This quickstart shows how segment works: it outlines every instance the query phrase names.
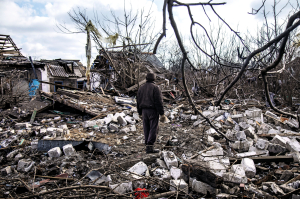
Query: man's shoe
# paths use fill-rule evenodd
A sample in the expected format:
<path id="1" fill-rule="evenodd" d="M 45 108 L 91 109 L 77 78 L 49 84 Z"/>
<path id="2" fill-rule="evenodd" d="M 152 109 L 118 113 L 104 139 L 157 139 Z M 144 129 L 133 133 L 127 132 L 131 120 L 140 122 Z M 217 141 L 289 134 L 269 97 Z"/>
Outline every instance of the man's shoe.
<path id="1" fill-rule="evenodd" d="M 159 150 L 155 149 L 154 149 L 153 145 L 148 145 L 150 146 L 146 146 L 146 152 L 147 154 L 152 153 L 159 153 Z"/>

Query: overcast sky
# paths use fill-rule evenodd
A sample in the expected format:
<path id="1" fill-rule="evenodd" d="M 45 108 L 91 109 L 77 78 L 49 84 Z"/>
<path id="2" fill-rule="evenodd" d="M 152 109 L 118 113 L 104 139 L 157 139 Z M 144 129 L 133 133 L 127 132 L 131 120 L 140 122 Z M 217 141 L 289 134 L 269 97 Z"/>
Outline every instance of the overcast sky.
<path id="1" fill-rule="evenodd" d="M 26 56 L 31 56 L 35 59 L 55 59 L 59 58 L 66 59 L 80 59 L 85 66 L 85 54 L 86 34 L 64 34 L 57 28 L 57 24 L 64 24 L 71 29 L 75 30 L 74 25 L 69 18 L 68 13 L 71 9 L 81 8 L 86 10 L 87 13 L 91 18 L 95 12 L 101 13 L 109 18 L 111 9 L 121 17 L 124 9 L 124 0 L 23 0 L 0 0 L 0 34 L 10 35 L 16 44 L 21 50 L 22 54 Z M 243 35 L 247 30 L 254 31 L 260 26 L 264 18 L 260 15 L 249 15 L 248 12 L 251 12 L 252 8 L 259 8 L 261 4 L 262 0 L 225 0 L 223 1 L 215 0 L 212 2 L 227 2 L 227 4 L 222 6 L 216 6 L 215 9 L 234 29 L 238 29 Z M 127 10 L 132 6 L 132 11 L 152 8 L 152 16 L 156 19 L 155 28 L 157 32 L 162 28 L 162 12 L 163 0 L 154 0 L 154 4 L 149 0 L 126 0 Z M 188 35 L 189 26 L 190 22 L 186 8 L 178 7 L 175 10 L 175 18 L 180 31 L 183 36 Z M 196 20 L 206 25 L 210 23 L 217 23 L 216 17 L 212 14 L 211 10 L 207 7 L 207 13 L 211 21 L 205 16 L 202 7 L 193 7 L 193 14 Z M 291 8 L 288 7 L 282 12 L 281 19 L 285 18 Z M 267 0 L 266 4 L 271 10 L 272 0 Z M 167 32 L 167 36 L 172 35 L 170 26 Z M 291 0 L 291 4 L 296 4 L 296 0 Z M 182 2 L 193 2 L 193 0 L 189 1 L 182 0 Z M 287 1 L 282 0 L 281 4 Z M 94 53 L 96 48 L 92 48 Z"/>

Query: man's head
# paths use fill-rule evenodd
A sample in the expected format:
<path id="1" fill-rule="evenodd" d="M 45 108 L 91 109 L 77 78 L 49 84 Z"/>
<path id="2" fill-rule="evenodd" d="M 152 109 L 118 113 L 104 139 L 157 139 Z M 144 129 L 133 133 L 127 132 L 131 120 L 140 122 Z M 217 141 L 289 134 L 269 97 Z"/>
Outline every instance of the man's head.
<path id="1" fill-rule="evenodd" d="M 154 81 L 156 77 L 154 73 L 148 73 L 146 77 L 146 80 L 149 81 Z"/>

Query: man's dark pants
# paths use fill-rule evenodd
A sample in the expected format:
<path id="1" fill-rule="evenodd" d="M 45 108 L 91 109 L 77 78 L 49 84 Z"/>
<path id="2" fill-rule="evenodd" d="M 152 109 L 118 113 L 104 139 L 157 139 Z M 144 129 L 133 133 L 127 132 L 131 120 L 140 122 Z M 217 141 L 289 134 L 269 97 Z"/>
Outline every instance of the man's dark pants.
<path id="1" fill-rule="evenodd" d="M 155 109 L 143 109 L 142 111 L 143 121 L 143 125 L 145 140 L 145 144 L 148 145 L 154 145 L 158 131 L 159 114 L 158 113 Z"/>

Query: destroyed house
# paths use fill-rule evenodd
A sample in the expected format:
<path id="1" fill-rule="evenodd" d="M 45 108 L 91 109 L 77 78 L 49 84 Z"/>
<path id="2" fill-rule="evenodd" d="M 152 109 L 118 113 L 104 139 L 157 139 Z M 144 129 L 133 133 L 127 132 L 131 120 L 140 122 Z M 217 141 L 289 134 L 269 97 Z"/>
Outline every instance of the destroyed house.
<path id="1" fill-rule="evenodd" d="M 135 53 L 120 51 L 109 51 L 106 53 L 100 53 L 96 58 L 92 66 L 91 73 L 91 83 L 92 89 L 97 89 L 100 87 L 107 89 L 108 85 L 115 87 L 120 90 L 127 91 L 127 92 L 136 90 L 138 88 L 137 81 L 141 85 L 146 82 L 145 78 L 147 73 L 152 72 L 156 74 L 158 80 L 164 80 L 171 75 L 170 74 L 169 71 L 165 69 L 163 65 L 155 55 L 156 54 L 142 52 L 140 53 Z M 107 53 L 109 55 L 114 65 L 109 64 L 109 58 L 107 57 Z"/>
<path id="2" fill-rule="evenodd" d="M 55 60 L 41 60 L 41 62 L 45 63 L 46 67 L 46 72 L 45 76 L 47 76 L 47 81 L 52 84 L 46 84 L 48 85 L 48 89 L 43 89 L 43 91 L 50 92 L 56 92 L 58 88 L 62 88 L 65 86 L 76 88 L 83 89 L 86 83 L 85 70 L 85 68 L 79 60 L 71 60 L 57 59 Z"/>

